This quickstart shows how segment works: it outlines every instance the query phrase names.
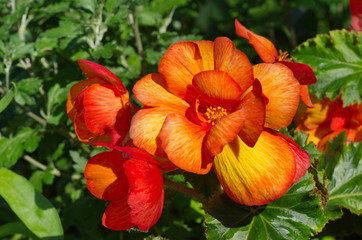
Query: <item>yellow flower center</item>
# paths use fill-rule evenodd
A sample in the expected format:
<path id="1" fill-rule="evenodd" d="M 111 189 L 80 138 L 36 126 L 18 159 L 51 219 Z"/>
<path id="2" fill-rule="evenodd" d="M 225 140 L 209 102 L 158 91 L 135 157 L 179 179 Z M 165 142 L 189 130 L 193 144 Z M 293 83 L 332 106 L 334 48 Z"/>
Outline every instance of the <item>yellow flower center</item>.
<path id="1" fill-rule="evenodd" d="M 228 114 L 227 110 L 225 108 L 218 106 L 209 106 L 204 114 L 207 120 L 207 122 L 212 124 L 213 126 L 215 123 L 215 121 Z"/>
<path id="2" fill-rule="evenodd" d="M 289 57 L 289 53 L 286 51 L 283 52 L 282 50 L 279 50 L 278 59 L 278 61 L 285 61 L 290 62 L 293 60 L 291 59 L 293 58 Z"/>

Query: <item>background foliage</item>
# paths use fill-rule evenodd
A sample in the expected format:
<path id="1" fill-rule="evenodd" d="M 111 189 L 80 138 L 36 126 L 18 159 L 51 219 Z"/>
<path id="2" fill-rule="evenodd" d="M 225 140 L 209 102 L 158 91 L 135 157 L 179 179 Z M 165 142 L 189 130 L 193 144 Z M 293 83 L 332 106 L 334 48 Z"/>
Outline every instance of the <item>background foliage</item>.
<path id="1" fill-rule="evenodd" d="M 0 237 L 7 239 L 129 239 L 157 236 L 172 239 L 228 239 L 279 239 L 283 238 L 306 239 L 313 235 L 319 239 L 351 239 L 361 233 L 357 226 L 348 222 L 361 223 L 362 196 L 361 143 L 341 148 L 341 139 L 337 139 L 328 153 L 321 155 L 311 145 L 305 146 L 315 161 L 309 173 L 283 197 L 260 210 L 236 206 L 227 199 L 211 200 L 206 207 L 206 223 L 203 204 L 167 188 L 165 208 L 160 221 L 147 234 L 134 230 L 119 232 L 109 230 L 101 226 L 100 219 L 106 205 L 88 192 L 82 175 L 87 159 L 104 149 L 89 147 L 78 142 L 65 111 L 65 102 L 70 85 L 84 78 L 75 61 L 82 58 L 104 65 L 116 74 L 129 89 L 144 74 L 157 71 L 157 63 L 170 44 L 183 40 L 213 39 L 218 36 L 227 36 L 256 63 L 259 59 L 246 41 L 235 35 L 233 22 L 235 18 L 257 33 L 271 39 L 278 48 L 289 51 L 296 49 L 295 56 L 297 60 L 311 65 L 316 72 L 319 82 L 311 90 L 319 97 L 327 96 L 334 98 L 342 91 L 346 104 L 361 102 L 361 81 L 353 81 L 361 76 L 361 36 L 347 31 L 328 31 L 350 27 L 349 19 L 348 0 L 228 0 L 224 1 L 192 0 L 101 0 L 0 0 L 0 201 Z M 190 182 L 206 183 L 193 186 L 212 192 L 209 181 L 201 181 L 190 178 Z M 305 145 L 305 135 L 299 134 L 295 135 L 291 129 L 286 129 L 301 145 Z M 239 212 L 238 219 L 230 219 L 224 211 Z M 184 184 L 185 178 L 175 172 L 174 180 Z M 321 65 L 321 60 L 315 60 L 321 57 L 325 64 Z M 335 60 L 341 60 L 339 64 L 335 64 Z M 239 224 L 230 226 L 230 222 Z M 281 230 L 280 226 L 288 226 Z"/>

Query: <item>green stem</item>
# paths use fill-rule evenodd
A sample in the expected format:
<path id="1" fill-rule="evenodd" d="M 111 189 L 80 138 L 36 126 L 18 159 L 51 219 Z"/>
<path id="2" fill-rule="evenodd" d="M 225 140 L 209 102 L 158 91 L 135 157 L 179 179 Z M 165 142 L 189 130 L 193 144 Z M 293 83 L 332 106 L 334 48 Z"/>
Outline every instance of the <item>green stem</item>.
<path id="1" fill-rule="evenodd" d="M 195 190 L 191 188 L 185 186 L 179 183 L 172 181 L 169 179 L 165 177 L 164 178 L 164 184 L 169 187 L 179 192 L 184 193 L 184 194 L 194 198 L 199 201 L 202 202 L 204 201 L 204 196 Z"/>

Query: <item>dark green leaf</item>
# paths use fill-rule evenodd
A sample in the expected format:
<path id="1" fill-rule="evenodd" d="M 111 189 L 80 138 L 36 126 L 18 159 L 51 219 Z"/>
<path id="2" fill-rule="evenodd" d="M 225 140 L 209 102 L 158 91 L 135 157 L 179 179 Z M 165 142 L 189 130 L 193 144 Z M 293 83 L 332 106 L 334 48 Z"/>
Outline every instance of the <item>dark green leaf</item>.
<path id="1" fill-rule="evenodd" d="M 319 195 L 314 195 L 312 192 L 314 185 L 311 175 L 308 174 L 297 183 L 284 195 L 277 200 L 272 202 L 267 205 L 250 207 L 237 204 L 225 196 L 221 196 L 206 207 L 207 214 L 206 217 L 206 233 L 207 239 L 233 239 L 237 240 L 248 239 L 256 239 L 260 240 L 267 239 L 307 239 L 314 233 L 321 230 L 326 222 L 321 204 L 321 199 Z"/>
<path id="2" fill-rule="evenodd" d="M 10 104 L 13 99 L 15 95 L 13 91 L 11 90 L 6 93 L 6 94 L 2 99 L 1 97 L 0 104 L 0 113 L 4 110 L 5 110 L 8 105 Z"/>
<path id="3" fill-rule="evenodd" d="M 325 34 L 317 35 L 317 37 L 307 41 L 298 47 L 293 56 L 297 62 L 301 62 L 310 65 L 314 70 L 318 80 L 317 83 L 311 86 L 312 93 L 318 96 L 319 98 L 326 97 L 333 99 L 342 94 L 344 105 L 349 105 L 361 102 L 362 90 L 362 60 L 361 56 L 362 52 L 362 33 L 358 32 L 342 30 L 336 30 Z"/>
<path id="4" fill-rule="evenodd" d="M 25 236 L 31 237 L 33 239 L 39 239 L 21 222 L 13 222 L 11 223 L 5 224 L 1 226 L 0 227 L 0 237 L 3 237 L 15 234 L 21 234 Z"/>
<path id="5" fill-rule="evenodd" d="M 44 239 L 50 239 L 54 240 L 59 239 L 63 239 L 63 231 L 59 216 L 56 210 L 46 198 L 34 189 L 33 185 L 23 177 L 16 174 L 8 169 L 2 168 L 0 171 L 0 194 L 5 200 L 11 208 L 27 227 L 30 230 L 38 237 Z"/>
<path id="6" fill-rule="evenodd" d="M 329 198 L 326 209 L 326 214 L 329 218 L 334 219 L 342 216 L 342 207 L 349 209 L 353 213 L 358 214 L 358 215 L 362 213 L 362 143 L 354 143 L 344 147 L 339 157 L 339 161 L 335 168 L 331 178 L 331 182 L 329 188 L 330 193 Z"/>

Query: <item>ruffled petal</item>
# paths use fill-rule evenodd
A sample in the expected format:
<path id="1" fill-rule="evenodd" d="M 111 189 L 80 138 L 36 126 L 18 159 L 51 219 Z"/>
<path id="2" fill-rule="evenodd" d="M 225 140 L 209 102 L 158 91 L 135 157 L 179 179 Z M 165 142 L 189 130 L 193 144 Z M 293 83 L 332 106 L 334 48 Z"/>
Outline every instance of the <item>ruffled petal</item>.
<path id="1" fill-rule="evenodd" d="M 326 100 L 319 102 L 315 103 L 312 108 L 307 108 L 303 114 L 301 118 L 302 118 L 298 126 L 297 125 L 297 130 L 303 131 L 310 130 L 318 128 L 321 124 L 327 120 L 330 107 L 331 103 L 331 101 L 326 99 Z"/>
<path id="2" fill-rule="evenodd" d="M 220 37 L 215 39 L 214 48 L 215 70 L 223 71 L 227 73 L 232 79 L 238 83 L 241 89 L 241 92 L 243 92 L 252 85 L 254 79 L 253 75 L 252 66 L 249 60 L 245 54 L 236 48 L 231 40 L 225 37 Z"/>
<path id="3" fill-rule="evenodd" d="M 266 109 L 264 99 L 262 94 L 261 83 L 256 79 L 253 85 L 253 90 L 244 96 L 239 106 L 238 114 L 240 114 L 241 120 L 243 123 L 243 125 L 239 132 L 239 137 L 250 147 L 254 146 L 263 130 L 265 123 L 265 114 Z"/>
<path id="4" fill-rule="evenodd" d="M 208 41 L 203 40 L 199 41 L 194 41 L 195 45 L 196 43 L 202 59 L 202 71 L 214 70 L 214 44 L 212 41 Z"/>
<path id="5" fill-rule="evenodd" d="M 68 93 L 68 97 L 66 105 L 68 117 L 72 120 L 73 122 L 75 118 L 77 113 L 77 110 L 74 105 L 80 100 L 77 100 L 78 96 L 82 93 L 80 92 L 84 91 L 89 85 L 94 84 L 98 84 L 104 83 L 106 82 L 99 78 L 90 78 L 92 79 L 87 79 L 79 82 L 73 85 L 70 89 Z"/>
<path id="6" fill-rule="evenodd" d="M 85 169 L 84 175 L 87 180 L 86 184 L 88 189 L 92 194 L 98 198 L 105 200 L 115 200 L 119 199 L 127 194 L 128 190 L 128 183 L 124 173 L 123 164 L 125 160 L 120 153 L 116 152 L 104 152 L 96 155 L 91 158 L 88 162 Z"/>
<path id="7" fill-rule="evenodd" d="M 261 82 L 263 93 L 269 100 L 266 106 L 266 112 L 265 127 L 276 129 L 282 128 L 288 126 L 291 122 L 295 114 L 299 104 L 300 98 L 300 85 L 293 75 L 293 73 L 284 65 L 278 63 L 274 64 L 262 63 L 254 66 L 254 76 Z"/>
<path id="8" fill-rule="evenodd" d="M 295 176 L 293 180 L 293 183 L 298 182 L 300 178 L 304 176 L 309 168 L 311 163 L 309 153 L 304 150 L 302 150 L 298 144 L 292 139 L 284 134 L 275 130 L 267 129 L 268 132 L 276 136 L 279 136 L 286 141 L 289 145 L 294 155 L 294 156 L 296 163 L 296 172 Z"/>
<path id="9" fill-rule="evenodd" d="M 124 163 L 125 172 L 130 185 L 128 199 L 128 204 L 130 208 L 130 221 L 142 231 L 147 231 L 157 222 L 161 215 L 163 207 L 164 199 L 163 179 L 161 171 L 158 165 L 152 164 L 151 163 L 136 159 L 132 159 Z"/>
<path id="10" fill-rule="evenodd" d="M 84 72 L 88 78 L 91 78 L 98 77 L 105 80 L 109 83 L 114 85 L 117 86 L 120 91 L 127 91 L 125 87 L 122 83 L 116 76 L 116 75 L 103 66 L 87 60 L 79 59 L 78 62 L 79 67 L 81 68 L 82 72 Z"/>
<path id="11" fill-rule="evenodd" d="M 201 99 L 209 104 L 214 105 L 230 105 L 240 100 L 240 97 L 242 93 L 241 89 L 237 83 L 226 73 L 221 71 L 217 71 L 204 71 L 196 75 L 193 80 L 193 84 L 198 91 L 199 91 L 201 95 Z"/>
<path id="12" fill-rule="evenodd" d="M 114 86 L 109 84 L 91 84 L 87 89 L 84 95 L 83 103 L 85 109 L 85 113 L 84 117 L 86 125 L 91 132 L 99 134 L 103 134 L 107 130 L 111 131 L 114 127 L 117 118 L 121 117 L 124 111 L 129 111 L 129 107 L 128 103 L 129 97 L 127 92 L 123 95 L 119 94 Z"/>
<path id="13" fill-rule="evenodd" d="M 130 215 L 130 209 L 127 202 L 127 198 L 126 196 L 118 200 L 112 201 L 111 201 L 103 215 L 102 220 L 102 224 L 106 227 L 113 230 L 119 230 L 117 231 L 125 230 L 129 229 L 135 226 L 133 223 L 131 223 L 129 219 Z"/>
<path id="14" fill-rule="evenodd" d="M 209 172 L 212 164 L 209 152 L 206 151 L 204 144 L 204 139 L 210 126 L 200 126 L 193 123 L 186 119 L 186 117 L 180 114 L 173 113 L 168 115 L 159 135 L 159 139 L 161 140 L 162 147 L 166 153 L 171 162 L 183 170 L 199 174 L 205 174 Z"/>
<path id="15" fill-rule="evenodd" d="M 245 115 L 239 110 L 223 117 L 216 121 L 214 127 L 213 125 L 207 135 L 206 142 L 206 146 L 212 157 L 216 155 L 220 153 L 225 145 L 230 142 L 234 140 L 239 133 L 244 123 L 245 119 Z"/>
<path id="16" fill-rule="evenodd" d="M 273 43 L 264 37 L 260 36 L 249 30 L 244 26 L 237 20 L 235 20 L 235 22 L 236 34 L 244 38 L 246 38 L 255 50 L 261 59 L 265 62 L 269 63 L 273 63 L 277 61 L 278 59 L 278 53 Z"/>
<path id="17" fill-rule="evenodd" d="M 143 104 L 148 107 L 167 106 L 172 109 L 173 108 L 183 108 L 188 107 L 188 104 L 183 100 L 167 91 L 164 87 L 164 80 L 161 74 L 148 74 L 137 82 L 133 88 L 133 92 L 135 97 Z"/>
<path id="18" fill-rule="evenodd" d="M 300 93 L 301 99 L 306 106 L 310 108 L 314 107 L 313 106 L 313 104 L 309 94 L 308 87 L 307 85 L 301 85 L 300 88 Z"/>
<path id="19" fill-rule="evenodd" d="M 317 80 L 311 67 L 308 66 L 308 65 L 295 62 L 282 61 L 278 62 L 281 63 L 289 68 L 293 73 L 295 77 L 298 81 L 300 85 L 308 85 L 315 84 Z"/>
<path id="20" fill-rule="evenodd" d="M 235 201 L 241 204 L 248 205 L 262 205 L 274 200 L 285 194 L 293 182 L 296 167 L 293 153 L 287 142 L 277 136 L 263 132 L 255 146 L 252 148 L 248 147 L 238 136 L 234 141 L 225 146 L 222 152 L 214 157 L 214 169 L 226 193 Z"/>
<path id="21" fill-rule="evenodd" d="M 159 73 L 161 73 L 164 77 L 167 90 L 179 97 L 184 98 L 187 94 L 188 86 L 192 85 L 192 80 L 195 75 L 203 70 L 202 58 L 199 50 L 197 44 L 190 42 L 179 42 L 170 46 L 166 53 L 160 61 L 158 68 Z"/>
<path id="22" fill-rule="evenodd" d="M 134 145 L 145 150 L 152 155 L 163 156 L 165 155 L 159 144 L 158 137 L 160 131 L 162 126 L 163 125 L 167 115 L 172 112 L 170 109 L 166 109 L 157 107 L 155 108 L 144 108 L 139 110 L 133 117 L 131 121 L 130 137 L 133 141 Z"/>

